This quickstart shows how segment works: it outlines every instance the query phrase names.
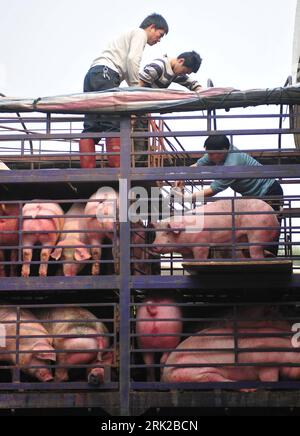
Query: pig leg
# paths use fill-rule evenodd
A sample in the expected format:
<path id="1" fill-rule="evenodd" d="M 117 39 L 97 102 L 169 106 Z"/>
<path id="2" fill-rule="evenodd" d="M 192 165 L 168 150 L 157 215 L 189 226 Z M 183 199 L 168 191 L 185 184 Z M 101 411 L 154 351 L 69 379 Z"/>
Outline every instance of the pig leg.
<path id="1" fill-rule="evenodd" d="M 204 247 L 200 248 L 196 247 L 192 249 L 194 259 L 200 259 L 198 260 L 204 259 L 208 259 L 209 253 L 209 247 Z"/>
<path id="2" fill-rule="evenodd" d="M 147 367 L 147 381 L 150 382 L 154 382 L 156 381 L 155 372 L 155 368 L 153 367 L 154 363 L 154 353 L 144 353 L 143 356 L 144 362 Z"/>
<path id="3" fill-rule="evenodd" d="M 248 235 L 248 240 L 250 244 L 253 243 L 258 243 L 262 245 L 260 246 L 251 246 L 250 249 L 250 257 L 252 258 L 263 259 L 265 258 L 264 247 L 264 242 L 268 242 L 266 240 L 266 231 L 264 232 L 254 232 Z"/>
<path id="4" fill-rule="evenodd" d="M 53 249 L 47 249 L 43 248 L 41 252 L 41 262 L 42 262 L 39 269 L 39 276 L 42 277 L 47 277 L 48 268 L 48 264 L 52 250 Z"/>
<path id="5" fill-rule="evenodd" d="M 114 262 L 115 274 L 119 275 L 120 273 L 119 253 L 119 247 L 115 246 L 115 243 L 112 249 L 113 256 Z"/>
<path id="6" fill-rule="evenodd" d="M 32 249 L 24 248 L 23 251 L 23 261 L 27 263 L 25 264 L 23 264 L 22 269 L 22 273 L 21 271 L 22 277 L 28 278 L 30 275 L 30 264 L 32 260 L 33 253 Z"/>
<path id="7" fill-rule="evenodd" d="M 55 377 L 54 379 L 56 383 L 64 382 L 69 380 L 68 369 L 67 367 L 62 367 L 64 368 L 56 368 L 55 371 Z M 66 366 L 66 355 L 62 354 L 57 354 L 57 365 L 60 366 Z"/>
<path id="8" fill-rule="evenodd" d="M 281 368 L 281 374 L 282 378 L 289 380 L 300 380 L 300 368 L 294 368 L 290 367 L 292 368 Z"/>
<path id="9" fill-rule="evenodd" d="M 5 266 L 6 265 L 0 264 L 0 277 L 6 277 Z M 0 262 L 5 262 L 4 250 L 0 250 Z"/>
<path id="10" fill-rule="evenodd" d="M 162 357 L 161 358 L 160 363 L 161 365 L 165 365 L 171 353 L 169 351 L 168 353 L 164 353 Z M 161 379 L 163 374 L 164 368 L 165 367 L 162 367 L 161 366 L 160 371 Z"/>
<path id="11" fill-rule="evenodd" d="M 91 251 L 92 259 L 94 262 L 92 266 L 92 275 L 95 276 L 100 274 L 100 261 L 102 253 L 102 249 L 101 246 L 97 246 L 99 243 L 98 241 L 94 241 L 90 244 L 97 247 L 95 247 L 91 248 Z M 100 242 L 102 245 L 102 241 Z"/>
<path id="12" fill-rule="evenodd" d="M 259 380 L 262 382 L 278 382 L 279 378 L 279 368 L 260 368 L 259 371 Z"/>
<path id="13" fill-rule="evenodd" d="M 18 250 L 11 250 L 11 257 L 10 255 L 11 260 L 10 273 L 10 277 L 16 277 L 17 275 L 17 264 L 16 264 L 18 261 Z"/>

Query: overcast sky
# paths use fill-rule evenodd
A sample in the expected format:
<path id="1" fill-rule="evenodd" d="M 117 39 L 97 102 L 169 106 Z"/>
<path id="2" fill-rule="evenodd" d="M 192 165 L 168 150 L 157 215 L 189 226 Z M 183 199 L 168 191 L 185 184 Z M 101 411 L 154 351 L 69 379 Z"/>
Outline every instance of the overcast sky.
<path id="1" fill-rule="evenodd" d="M 261 87 L 270 87 L 282 85 L 291 71 L 292 55 L 292 46 L 296 0 L 204 0 L 189 0 L 182 2 L 171 0 L 126 0 L 86 0 L 82 1 L 66 0 L 0 0 L 1 12 L 0 38 L 1 44 L 0 69 L 0 92 L 13 96 L 25 96 L 32 97 L 80 92 L 85 74 L 94 58 L 98 56 L 112 38 L 129 29 L 139 26 L 142 20 L 150 13 L 157 12 L 165 16 L 170 26 L 170 33 L 155 47 L 146 47 L 143 63 L 163 54 L 176 55 L 183 51 L 190 50 L 197 50 L 205 60 L 198 76 L 201 83 L 205 84 L 208 77 L 212 78 L 216 86 L 231 86 L 241 89 Z"/>
<path id="2" fill-rule="evenodd" d="M 107 1 L 93 0 L 76 1 L 72 0 L 0 0 L 1 12 L 0 40 L 1 44 L 0 69 L 0 93 L 12 96 L 27 97 L 38 97 L 81 92 L 85 75 L 94 59 L 105 49 L 109 41 L 123 32 L 139 26 L 143 19 L 152 12 L 160 13 L 168 20 L 170 31 L 160 44 L 146 48 L 142 65 L 164 54 L 175 56 L 184 51 L 197 50 L 205 61 L 197 76 L 203 87 L 210 77 L 216 86 L 244 89 L 282 86 L 292 70 L 292 60 L 295 13 L 297 0 L 191 0 L 184 2 L 169 0 L 111 0 Z M 277 148 L 277 137 L 259 137 L 237 137 L 234 143 L 242 149 Z M 218 128 L 263 128 L 274 127 L 274 121 L 262 120 L 219 123 Z M 194 138 L 183 142 L 187 149 L 202 150 L 204 139 Z M 263 108 L 231 111 L 231 113 L 255 113 L 269 111 L 278 113 L 279 108 Z M 193 128 L 200 129 L 199 124 L 181 124 L 177 121 L 176 130 Z M 284 137 L 283 146 L 294 147 L 293 137 Z"/>

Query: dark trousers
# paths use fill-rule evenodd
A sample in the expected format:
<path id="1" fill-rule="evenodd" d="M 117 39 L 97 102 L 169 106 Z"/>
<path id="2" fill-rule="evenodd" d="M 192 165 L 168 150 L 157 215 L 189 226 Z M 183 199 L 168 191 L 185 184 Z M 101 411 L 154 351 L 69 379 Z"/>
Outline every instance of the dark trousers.
<path id="1" fill-rule="evenodd" d="M 118 87 L 120 86 L 120 78 L 118 73 L 114 71 L 107 67 L 98 65 L 91 68 L 88 72 L 84 80 L 84 92 L 91 92 L 102 91 Z M 120 123 L 118 120 L 114 120 L 113 117 L 105 116 L 98 114 L 86 114 L 84 121 L 84 128 L 83 133 L 91 132 L 93 133 L 97 132 L 116 131 L 120 131 Z"/>
<path id="2" fill-rule="evenodd" d="M 273 185 L 270 187 L 268 191 L 265 195 L 266 197 L 270 196 L 271 197 L 278 197 L 278 201 L 276 198 L 269 201 L 267 201 L 275 211 L 280 212 L 281 209 L 283 205 L 283 199 L 284 193 L 282 188 L 279 182 L 275 181 Z M 273 255 L 277 257 L 278 255 L 279 246 L 280 234 L 277 240 L 278 244 L 268 248 L 268 251 L 272 253 Z M 276 216 L 278 220 L 280 225 L 280 230 L 281 228 L 282 222 L 282 218 L 280 214 Z"/>

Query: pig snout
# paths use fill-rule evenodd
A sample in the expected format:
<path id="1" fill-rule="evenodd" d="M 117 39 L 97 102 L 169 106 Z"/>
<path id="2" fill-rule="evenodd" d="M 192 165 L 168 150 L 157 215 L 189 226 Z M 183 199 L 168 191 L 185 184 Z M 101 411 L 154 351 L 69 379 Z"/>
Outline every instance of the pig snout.
<path id="1" fill-rule="evenodd" d="M 41 368 L 43 369 L 37 369 L 35 373 L 35 376 L 39 381 L 44 382 L 50 382 L 54 380 L 53 374 L 52 373 L 49 369 L 45 368 Z"/>
<path id="2" fill-rule="evenodd" d="M 105 376 L 105 372 L 104 368 L 93 368 L 88 375 L 88 383 L 90 386 L 97 387 L 104 383 Z"/>

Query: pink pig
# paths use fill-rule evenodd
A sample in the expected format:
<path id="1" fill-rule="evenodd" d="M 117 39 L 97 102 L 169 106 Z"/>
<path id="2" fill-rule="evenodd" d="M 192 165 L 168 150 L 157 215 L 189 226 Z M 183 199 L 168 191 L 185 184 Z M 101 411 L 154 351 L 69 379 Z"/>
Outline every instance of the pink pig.
<path id="1" fill-rule="evenodd" d="M 94 194 L 90 199 L 99 201 L 88 202 L 85 209 L 87 227 L 88 229 L 88 240 L 89 244 L 95 247 L 91 249 L 92 257 L 94 262 L 92 268 L 92 275 L 98 275 L 100 271 L 100 263 L 102 252 L 101 246 L 108 240 L 113 245 L 112 249 L 114 261 L 115 273 L 119 274 L 119 227 L 118 223 L 119 203 L 119 194 L 110 189 L 105 192 L 102 188 Z M 149 263 L 134 262 L 134 260 L 146 260 L 148 255 L 144 249 L 139 247 L 132 248 L 132 269 L 134 274 L 145 274 L 150 272 L 150 267 Z M 143 222 L 132 223 L 131 228 L 136 230 L 131 233 L 131 244 L 146 244 L 146 233 L 143 229 Z"/>
<path id="2" fill-rule="evenodd" d="M 63 264 L 63 271 L 65 276 L 76 276 L 85 266 L 84 261 L 89 260 L 91 257 L 90 249 L 85 246 L 88 244 L 88 239 L 86 231 L 87 229 L 86 219 L 84 214 L 85 206 L 82 204 L 74 204 L 65 216 L 63 231 L 73 232 L 71 233 L 62 233 L 56 248 L 50 256 L 57 261 L 62 258 L 62 260 L 70 262 Z"/>
<path id="3" fill-rule="evenodd" d="M 23 208 L 23 261 L 28 262 L 22 266 L 22 277 L 29 277 L 30 273 L 30 263 L 32 259 L 33 249 L 28 247 L 33 246 L 37 244 L 48 247 L 55 246 L 64 225 L 63 211 L 59 204 L 53 203 L 28 203 Z M 39 275 L 43 277 L 47 277 L 48 263 L 53 248 L 42 248 L 41 253 L 41 264 L 39 270 Z M 41 218 L 44 216 L 52 216 L 52 218 Z M 43 231 L 48 233 L 38 233 Z"/>
<path id="4" fill-rule="evenodd" d="M 164 349 L 175 349 L 180 342 L 183 326 L 182 321 L 182 313 L 181 309 L 173 299 L 161 297 L 163 298 L 151 298 L 144 301 L 143 305 L 139 306 L 137 313 L 136 331 L 137 335 L 141 335 L 138 338 L 138 344 L 140 349 L 150 350 L 152 351 L 147 351 L 143 354 L 144 362 L 148 366 L 147 375 L 148 381 L 155 381 L 155 371 L 153 367 L 155 355 L 155 350 Z M 143 336 L 145 335 L 154 335 L 152 336 Z M 164 335 L 162 336 L 155 336 L 157 335 Z"/>
<path id="5" fill-rule="evenodd" d="M 296 380 L 300 379 L 300 368 L 284 367 L 284 364 L 300 364 L 300 355 L 292 346 L 291 335 L 291 326 L 283 321 L 242 323 L 237 330 L 241 336 L 238 340 L 238 349 L 257 349 L 257 351 L 249 352 L 238 352 L 238 363 L 248 366 L 238 367 L 231 366 L 235 363 L 235 342 L 232 327 L 213 328 L 198 332 L 209 336 L 196 336 L 188 338 L 178 346 L 178 350 L 165 357 L 162 361 L 169 366 L 164 368 L 162 378 L 163 382 L 178 383 L 232 382 L 245 381 L 277 382 L 281 377 Z M 290 350 L 272 352 L 271 349 L 281 349 L 279 348 Z M 244 335 L 261 335 L 261 338 L 249 337 Z M 186 365 L 186 368 L 172 367 L 172 365 Z M 280 337 L 279 334 L 289 333 L 289 337 Z M 192 367 L 200 364 L 205 366 L 201 368 Z M 214 367 L 221 364 L 228 365 L 223 367 Z M 214 351 L 223 349 L 229 351 Z M 258 349 L 264 349 L 261 353 Z M 252 366 L 256 363 L 260 366 Z M 270 352 L 264 351 L 269 348 Z M 269 338 L 268 335 L 275 335 Z M 219 336 L 223 334 L 229 336 Z M 190 349 L 194 351 L 187 352 Z"/>
<path id="6" fill-rule="evenodd" d="M 280 229 L 279 223 L 275 214 L 267 214 L 274 211 L 268 204 L 261 200 L 251 200 L 243 199 L 235 201 L 235 212 L 240 213 L 236 215 L 235 220 L 236 230 L 235 234 L 231 230 L 233 223 L 232 215 L 208 215 L 212 213 L 232 213 L 232 202 L 228 200 L 216 201 L 195 209 L 196 214 L 203 217 L 203 222 L 193 214 L 189 213 L 184 216 L 173 217 L 152 226 L 156 229 L 165 229 L 165 231 L 156 232 L 156 238 L 153 244 L 152 251 L 157 253 L 164 254 L 175 252 L 182 254 L 184 259 L 207 259 L 209 254 L 210 249 L 209 244 L 220 245 L 226 243 L 233 244 L 234 235 L 238 243 L 250 243 L 259 245 L 250 247 L 250 254 L 251 258 L 265 258 L 264 251 L 268 244 L 277 241 Z M 198 247 L 187 247 L 186 244 L 199 243 Z M 170 247 L 159 247 L 160 244 L 170 244 Z M 171 244 L 180 244 L 179 248 Z M 222 229 L 220 230 L 209 230 L 212 228 Z M 202 244 L 208 244 L 208 246 L 200 246 Z M 254 227 L 261 228 L 255 231 Z M 247 215 L 247 212 L 252 213 L 252 215 Z M 198 228 L 203 224 L 203 229 Z"/>
<path id="7" fill-rule="evenodd" d="M 109 349 L 109 342 L 108 331 L 105 325 L 101 322 L 87 309 L 75 307 L 69 307 L 65 308 L 54 308 L 38 311 L 39 318 L 51 335 L 66 335 L 70 337 L 58 338 L 54 338 L 54 346 L 56 350 L 66 351 L 57 355 L 57 364 L 63 368 L 56 368 L 55 375 L 55 381 L 60 382 L 69 380 L 68 370 L 70 366 L 76 366 L 94 364 L 96 368 L 91 368 L 87 369 L 88 382 L 92 385 L 98 385 L 104 382 L 105 368 L 109 367 L 113 364 L 114 356 L 113 352 L 107 351 L 102 351 Z M 104 365 L 97 369 L 96 365 Z M 93 337 L 84 337 L 89 335 L 93 335 Z"/>
<path id="8" fill-rule="evenodd" d="M 117 262 L 114 269 L 118 270 L 118 240 L 116 237 L 117 228 L 116 217 L 117 219 L 119 196 L 112 190 L 108 190 L 107 193 L 102 190 L 100 190 L 91 196 L 90 200 L 100 200 L 98 201 L 88 202 L 85 209 L 86 220 L 88 232 L 88 239 L 89 245 L 95 246 L 91 248 L 92 258 L 94 262 L 92 268 L 92 275 L 99 275 L 100 271 L 100 263 L 102 252 L 101 244 L 103 246 L 105 238 L 113 242 L 113 257 Z"/>
<path id="9" fill-rule="evenodd" d="M 19 241 L 19 221 L 18 217 L 20 214 L 20 207 L 16 204 L 0 204 L 0 247 L 11 246 L 16 248 L 11 250 L 10 256 L 11 258 L 11 262 L 16 262 L 18 253 L 17 248 Z M 16 276 L 16 265 L 12 264 L 10 270 L 10 276 Z M 5 269 L 4 265 L 0 265 L 0 277 L 6 277 Z M 0 261 L 3 262 L 5 261 L 4 250 L 0 250 Z M 6 218 L 10 216 L 15 218 Z"/>
<path id="10" fill-rule="evenodd" d="M 19 361 L 22 372 L 36 378 L 41 381 L 46 382 L 53 380 L 52 372 L 47 365 L 56 361 L 56 355 L 51 340 L 47 331 L 30 311 L 21 309 L 19 319 L 21 320 L 19 330 L 20 337 L 19 346 L 19 350 L 24 353 L 19 353 Z M 2 349 L 0 346 L 0 361 L 8 362 L 14 365 L 17 363 L 17 356 L 16 352 L 17 348 L 16 338 L 17 332 L 17 309 L 9 307 L 3 306 L 0 309 L 0 325 L 4 326 L 7 339 L 1 338 L 6 343 Z M 9 352 L 9 354 L 4 354 L 2 351 Z M 39 338 L 31 337 L 29 336 L 39 336 Z M 42 368 L 31 368 L 36 366 Z M 28 336 L 27 338 L 21 336 Z"/>

